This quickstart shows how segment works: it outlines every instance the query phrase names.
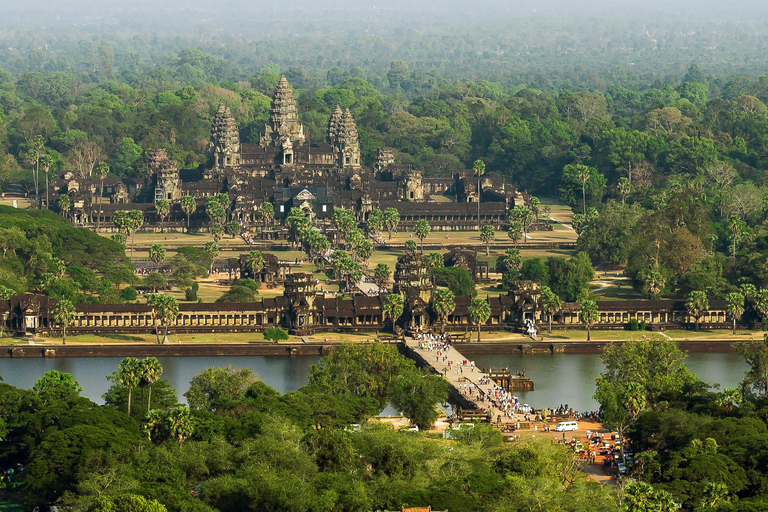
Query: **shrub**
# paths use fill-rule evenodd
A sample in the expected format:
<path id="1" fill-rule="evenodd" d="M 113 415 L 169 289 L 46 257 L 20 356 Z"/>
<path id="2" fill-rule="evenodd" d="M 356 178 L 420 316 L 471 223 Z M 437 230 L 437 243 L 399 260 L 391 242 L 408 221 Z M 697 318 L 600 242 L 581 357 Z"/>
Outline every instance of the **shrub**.
<path id="1" fill-rule="evenodd" d="M 288 333 L 284 330 L 278 327 L 271 326 L 264 330 L 264 339 L 268 341 L 275 341 L 275 342 L 289 339 Z"/>

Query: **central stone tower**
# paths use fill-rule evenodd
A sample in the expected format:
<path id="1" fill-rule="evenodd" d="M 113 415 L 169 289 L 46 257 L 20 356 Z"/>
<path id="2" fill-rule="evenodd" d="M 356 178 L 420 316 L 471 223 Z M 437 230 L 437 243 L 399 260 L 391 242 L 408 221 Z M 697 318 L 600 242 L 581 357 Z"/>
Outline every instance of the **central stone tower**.
<path id="1" fill-rule="evenodd" d="M 265 132 L 260 141 L 260 145 L 265 148 L 272 147 L 280 149 L 282 153 L 282 164 L 294 164 L 294 149 L 305 142 L 303 127 L 299 121 L 294 94 L 285 76 L 282 76 L 275 91 L 271 106 L 269 120 L 265 128 Z"/>
<path id="2" fill-rule="evenodd" d="M 229 108 L 222 105 L 220 105 L 213 121 L 211 136 L 211 145 L 214 157 L 214 166 L 220 168 L 240 165 L 240 143 L 238 127 L 236 122 Z"/>

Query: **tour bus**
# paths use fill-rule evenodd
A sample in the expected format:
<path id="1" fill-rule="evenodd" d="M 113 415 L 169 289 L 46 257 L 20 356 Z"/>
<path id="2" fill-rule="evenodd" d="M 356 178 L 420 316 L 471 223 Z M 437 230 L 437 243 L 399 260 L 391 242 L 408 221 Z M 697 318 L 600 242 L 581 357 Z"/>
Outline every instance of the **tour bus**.
<path id="1" fill-rule="evenodd" d="M 574 421 L 567 421 L 563 422 L 556 423 L 555 431 L 560 432 L 570 431 L 574 431 L 578 430 L 578 422 Z"/>

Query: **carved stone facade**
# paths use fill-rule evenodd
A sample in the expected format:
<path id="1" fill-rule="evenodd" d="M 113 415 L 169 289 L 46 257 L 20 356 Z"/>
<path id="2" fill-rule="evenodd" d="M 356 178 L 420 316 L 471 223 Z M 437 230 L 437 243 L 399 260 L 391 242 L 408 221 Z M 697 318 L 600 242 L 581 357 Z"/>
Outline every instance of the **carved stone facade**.
<path id="1" fill-rule="evenodd" d="M 326 219 L 335 207 L 351 208 L 357 212 L 359 221 L 364 222 L 372 210 L 394 207 L 401 211 L 401 226 L 407 229 L 418 219 L 427 219 L 434 229 L 475 229 L 478 223 L 476 208 L 466 208 L 467 201 L 476 201 L 477 192 L 469 170 L 443 178 L 425 178 L 422 171 L 398 167 L 396 150 L 389 148 L 379 148 L 373 169 L 363 165 L 358 131 L 352 112 L 337 106 L 329 117 L 326 142 L 309 140 L 300 121 L 294 93 L 283 76 L 275 91 L 268 120 L 258 144 L 241 142 L 237 121 L 228 107 L 221 105 L 213 117 L 209 147 L 210 157 L 209 164 L 198 169 L 179 170 L 177 163 L 162 149 L 150 151 L 146 177 L 142 179 L 105 179 L 102 186 L 98 179 L 81 179 L 68 173 L 53 181 L 51 195 L 69 194 L 73 207 L 69 215 L 76 224 L 114 230 L 111 220 L 115 211 L 123 209 L 139 209 L 146 212 L 143 230 L 159 229 L 159 221 L 153 203 L 162 198 L 172 202 L 172 209 L 165 223 L 165 230 L 186 231 L 186 215 L 180 208 L 181 199 L 188 194 L 197 200 L 198 208 L 190 217 L 191 230 L 206 230 L 210 226 L 204 211 L 205 199 L 221 192 L 229 195 L 232 216 L 247 230 L 262 225 L 258 213 L 263 202 L 273 202 L 276 220 L 287 216 L 292 202 L 309 211 L 314 219 Z M 512 206 L 514 191 L 499 178 L 483 178 L 481 222 L 502 227 L 506 220 L 506 211 Z M 306 194 L 317 196 L 319 190 L 324 200 L 314 200 Z M 432 201 L 435 196 L 446 196 L 440 202 Z M 294 195 L 285 198 L 286 191 Z"/>

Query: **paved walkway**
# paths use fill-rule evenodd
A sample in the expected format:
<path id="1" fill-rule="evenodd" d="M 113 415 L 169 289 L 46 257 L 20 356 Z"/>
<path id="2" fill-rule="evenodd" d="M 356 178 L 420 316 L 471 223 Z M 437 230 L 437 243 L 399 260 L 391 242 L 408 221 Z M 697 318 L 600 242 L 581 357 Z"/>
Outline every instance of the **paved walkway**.
<path id="1" fill-rule="evenodd" d="M 495 400 L 493 390 L 495 382 L 491 379 L 489 384 L 481 384 L 481 378 L 488 376 L 478 368 L 472 369 L 471 364 L 463 365 L 464 361 L 469 360 L 453 347 L 449 350 L 438 355 L 438 349 L 434 348 L 430 350 L 421 348 L 421 341 L 410 337 L 405 337 L 405 344 L 411 351 L 417 354 L 448 381 L 451 386 L 455 389 L 468 401 L 474 404 L 479 411 L 487 411 L 491 407 L 492 417 L 492 422 L 496 422 L 498 417 L 502 418 L 501 422 L 506 423 L 520 421 L 518 417 L 508 418 L 502 410 L 502 404 Z M 463 383 L 473 383 L 477 391 L 471 396 L 464 390 Z M 480 401 L 479 394 L 485 395 L 486 399 Z M 449 361 L 453 363 L 449 370 Z M 443 361 L 443 356 L 446 356 L 446 361 Z"/>

